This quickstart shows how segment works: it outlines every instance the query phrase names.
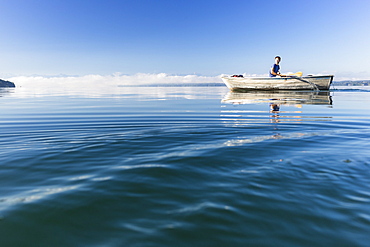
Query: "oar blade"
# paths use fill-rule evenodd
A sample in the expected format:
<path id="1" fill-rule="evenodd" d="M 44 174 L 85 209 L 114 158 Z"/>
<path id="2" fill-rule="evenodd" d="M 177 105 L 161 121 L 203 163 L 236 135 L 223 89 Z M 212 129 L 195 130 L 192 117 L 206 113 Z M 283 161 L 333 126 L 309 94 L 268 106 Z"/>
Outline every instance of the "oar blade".
<path id="1" fill-rule="evenodd" d="M 296 72 L 294 75 L 298 77 L 302 77 L 303 73 L 304 72 Z"/>

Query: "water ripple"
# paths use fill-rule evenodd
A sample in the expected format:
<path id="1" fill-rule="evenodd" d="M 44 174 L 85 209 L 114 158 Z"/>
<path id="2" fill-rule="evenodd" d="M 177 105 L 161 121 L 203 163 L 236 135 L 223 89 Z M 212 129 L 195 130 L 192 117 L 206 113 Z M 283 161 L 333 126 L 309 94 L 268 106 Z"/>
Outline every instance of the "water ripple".
<path id="1" fill-rule="evenodd" d="M 17 97 L 17 91 L 10 97 L 2 97 L 0 127 L 2 131 L 0 146 L 0 227 L 2 246 L 28 246 L 30 242 L 43 246 L 270 246 L 366 246 L 369 241 L 370 165 L 369 147 L 369 98 L 366 92 L 336 90 L 323 95 L 280 93 L 280 111 L 272 112 L 270 108 L 271 99 L 265 94 L 232 95 L 240 104 L 223 102 L 227 94 L 219 89 L 201 89 L 185 92 L 180 88 L 158 88 L 158 95 L 145 88 L 147 94 L 138 94 L 133 88 L 125 94 L 123 87 L 120 92 L 110 97 L 70 97 L 43 95 L 35 97 Z M 257 98 L 257 102 L 248 102 L 246 98 Z"/>

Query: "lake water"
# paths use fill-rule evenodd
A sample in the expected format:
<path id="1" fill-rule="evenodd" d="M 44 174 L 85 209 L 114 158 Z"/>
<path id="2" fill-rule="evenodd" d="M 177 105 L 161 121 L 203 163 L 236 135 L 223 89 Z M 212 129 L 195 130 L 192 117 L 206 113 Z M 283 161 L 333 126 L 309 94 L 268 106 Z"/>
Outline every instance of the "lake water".
<path id="1" fill-rule="evenodd" d="M 345 87 L 318 94 L 313 92 L 243 93 L 229 93 L 227 87 L 175 87 L 152 87 L 87 88 L 74 91 L 69 89 L 17 88 L 0 90 L 0 246 L 216 246 L 370 246 L 370 87 L 349 88 Z"/>

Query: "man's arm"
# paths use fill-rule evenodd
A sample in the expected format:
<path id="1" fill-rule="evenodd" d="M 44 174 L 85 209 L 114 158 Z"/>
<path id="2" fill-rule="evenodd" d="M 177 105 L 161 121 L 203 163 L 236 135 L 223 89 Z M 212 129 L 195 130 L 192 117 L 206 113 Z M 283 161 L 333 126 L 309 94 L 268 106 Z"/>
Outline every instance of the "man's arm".
<path id="1" fill-rule="evenodd" d="M 276 74 L 274 71 L 274 67 L 273 67 L 269 70 L 271 70 L 271 74 L 276 76 L 279 75 L 280 75 L 280 74 L 279 70 Z"/>

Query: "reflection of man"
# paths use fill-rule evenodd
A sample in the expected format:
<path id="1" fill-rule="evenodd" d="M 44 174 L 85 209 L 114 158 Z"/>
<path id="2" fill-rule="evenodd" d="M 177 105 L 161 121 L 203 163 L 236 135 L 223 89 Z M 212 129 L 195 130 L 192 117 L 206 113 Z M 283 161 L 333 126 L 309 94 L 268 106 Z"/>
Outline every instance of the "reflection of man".
<path id="1" fill-rule="evenodd" d="M 271 111 L 275 112 L 273 111 L 279 111 L 280 109 L 279 105 L 275 104 L 271 104 L 270 107 L 271 107 Z"/>
<path id="2" fill-rule="evenodd" d="M 270 120 L 272 124 L 273 123 L 278 123 L 279 121 L 279 115 L 280 105 L 273 103 L 270 104 L 270 110 L 271 108 L 270 112 L 274 115 L 272 115 Z"/>
<path id="3" fill-rule="evenodd" d="M 278 74 L 280 77 L 280 71 L 279 73 L 280 68 L 279 64 L 281 60 L 282 59 L 278 56 L 276 56 L 275 59 L 275 64 L 273 64 L 269 72 L 270 77 L 276 77 Z"/>

